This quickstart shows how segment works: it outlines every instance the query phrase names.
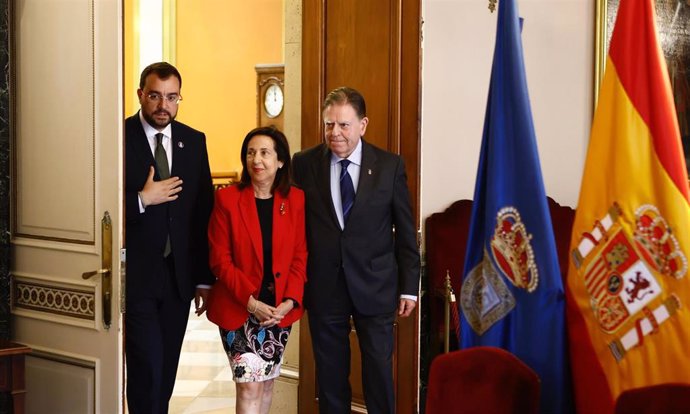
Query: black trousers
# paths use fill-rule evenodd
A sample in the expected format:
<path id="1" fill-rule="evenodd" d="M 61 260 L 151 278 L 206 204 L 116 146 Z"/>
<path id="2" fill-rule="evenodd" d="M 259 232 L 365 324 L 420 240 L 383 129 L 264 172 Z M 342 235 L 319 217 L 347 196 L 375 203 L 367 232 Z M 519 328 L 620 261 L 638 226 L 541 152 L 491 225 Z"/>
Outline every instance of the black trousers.
<path id="1" fill-rule="evenodd" d="M 395 312 L 377 315 L 362 315 L 356 311 L 349 296 L 344 274 L 340 271 L 337 289 L 329 309 L 308 310 L 308 316 L 317 374 L 319 410 L 323 414 L 350 414 L 352 393 L 349 381 L 351 356 L 349 335 L 351 330 L 350 319 L 354 321 L 362 357 L 362 379 L 365 402 L 369 414 L 395 414 L 395 402 L 392 370 L 393 336 L 393 327 Z"/>
<path id="2" fill-rule="evenodd" d="M 125 327 L 126 387 L 128 409 L 130 414 L 148 414 L 167 413 L 169 400 L 173 391 L 182 343 L 185 333 L 190 310 L 190 301 L 182 300 L 179 295 L 174 276 L 174 267 L 171 254 L 161 267 L 161 289 L 144 298 L 128 299 L 126 304 Z"/>

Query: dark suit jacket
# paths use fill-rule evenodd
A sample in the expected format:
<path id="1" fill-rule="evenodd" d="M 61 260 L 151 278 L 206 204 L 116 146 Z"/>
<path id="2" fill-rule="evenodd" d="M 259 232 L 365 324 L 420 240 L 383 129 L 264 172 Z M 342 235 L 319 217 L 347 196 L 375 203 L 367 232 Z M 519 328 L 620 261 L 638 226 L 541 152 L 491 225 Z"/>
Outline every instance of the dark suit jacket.
<path id="1" fill-rule="evenodd" d="M 160 267 L 166 265 L 162 259 L 167 236 L 170 236 L 177 286 L 181 299 L 186 300 L 193 298 L 196 284 L 212 284 L 214 280 L 208 266 L 208 244 L 206 235 L 207 225 L 213 203 L 213 190 L 204 134 L 176 121 L 171 123 L 173 156 L 171 176 L 178 176 L 183 180 L 182 189 L 177 200 L 159 205 L 147 206 L 144 213 L 139 213 L 138 191 L 142 190 L 151 166 L 156 164 L 137 113 L 125 120 L 126 150 L 125 154 L 126 230 L 127 265 L 126 270 L 126 292 L 128 300 L 155 296 L 160 289 L 164 273 Z M 160 180 L 157 173 L 153 180 Z"/>
<path id="2" fill-rule="evenodd" d="M 264 262 L 261 229 L 252 186 L 240 190 L 236 185 L 218 191 L 208 230 L 210 249 L 210 267 L 219 280 L 213 287 L 209 296 L 207 313 L 208 319 L 227 330 L 235 330 L 245 322 L 249 315 L 246 307 L 250 294 L 258 299 L 264 272 Z M 284 198 L 277 191 L 274 195 L 272 238 L 272 272 L 274 276 L 276 303 L 280 303 L 287 297 L 302 303 L 306 273 L 307 249 L 305 231 L 304 193 L 294 186 Z M 278 326 L 284 327 L 289 326 L 301 317 L 304 308 L 300 305 L 289 312 Z"/>
<path id="3" fill-rule="evenodd" d="M 331 196 L 330 181 L 330 161 L 331 153 L 325 143 L 294 155 L 295 182 L 304 190 L 306 197 L 307 236 L 309 251 L 307 274 L 309 279 L 305 289 L 305 305 L 308 310 L 328 309 L 340 268 L 344 272 L 350 296 L 356 309 L 363 314 L 372 315 L 395 311 L 399 294 L 418 295 L 420 262 L 416 240 L 416 232 L 409 199 L 404 163 L 399 156 L 373 146 L 363 141 L 361 170 L 354 204 L 344 230 L 340 228 Z"/>

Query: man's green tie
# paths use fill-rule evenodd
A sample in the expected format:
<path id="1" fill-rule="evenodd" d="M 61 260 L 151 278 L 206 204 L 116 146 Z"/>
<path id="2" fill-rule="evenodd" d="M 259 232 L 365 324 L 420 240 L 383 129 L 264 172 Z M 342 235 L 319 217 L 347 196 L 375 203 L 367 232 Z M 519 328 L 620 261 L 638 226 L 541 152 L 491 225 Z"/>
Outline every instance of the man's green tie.
<path id="1" fill-rule="evenodd" d="M 170 177 L 170 171 L 168 161 L 167 154 L 162 142 L 164 135 L 163 133 L 158 133 L 155 135 L 156 139 L 156 145 L 154 157 L 156 162 L 158 173 L 161 180 L 164 180 Z M 171 244 L 169 234 L 166 240 L 166 242 L 164 253 L 164 257 L 166 257 L 170 254 L 171 250 Z"/>
<path id="2" fill-rule="evenodd" d="M 160 179 L 164 180 L 170 177 L 170 171 L 168 161 L 167 154 L 162 142 L 164 135 L 163 133 L 157 133 L 155 136 L 156 138 L 155 159 Z"/>

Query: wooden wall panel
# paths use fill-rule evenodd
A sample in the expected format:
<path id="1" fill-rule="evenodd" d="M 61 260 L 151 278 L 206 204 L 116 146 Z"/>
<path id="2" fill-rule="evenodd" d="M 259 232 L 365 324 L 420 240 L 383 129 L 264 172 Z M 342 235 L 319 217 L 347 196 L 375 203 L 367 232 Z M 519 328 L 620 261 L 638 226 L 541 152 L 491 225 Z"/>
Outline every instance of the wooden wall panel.
<path id="1" fill-rule="evenodd" d="M 340 86 L 350 86 L 361 92 L 366 99 L 368 116 L 370 120 L 365 139 L 381 148 L 389 148 L 390 139 L 396 136 L 392 133 L 395 121 L 391 112 L 390 97 L 395 96 L 398 85 L 397 73 L 391 69 L 394 65 L 390 58 L 397 53 L 391 46 L 397 43 L 396 5 L 389 1 L 360 2 L 354 8 L 351 1 L 328 1 L 325 14 L 326 31 L 324 84 L 326 92 Z"/>

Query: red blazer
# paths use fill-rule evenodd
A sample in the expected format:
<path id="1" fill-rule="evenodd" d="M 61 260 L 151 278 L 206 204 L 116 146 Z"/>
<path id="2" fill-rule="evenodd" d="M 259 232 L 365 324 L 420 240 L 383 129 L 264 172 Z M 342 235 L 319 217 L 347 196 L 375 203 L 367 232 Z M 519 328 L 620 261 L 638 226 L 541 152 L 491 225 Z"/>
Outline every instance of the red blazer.
<path id="1" fill-rule="evenodd" d="M 262 242 L 260 226 L 253 189 L 249 186 L 240 191 L 236 185 L 216 191 L 216 199 L 208 228 L 210 267 L 217 280 L 211 289 L 208 300 L 207 316 L 209 320 L 227 330 L 235 330 L 245 322 L 249 315 L 246 308 L 250 295 L 258 298 L 264 272 Z M 273 244 L 272 271 L 275 282 L 277 305 L 287 297 L 296 300 L 299 304 L 288 313 L 278 326 L 288 327 L 300 318 L 304 311 L 302 302 L 306 273 L 307 247 L 305 233 L 305 215 L 304 192 L 292 186 L 286 198 L 275 192 L 273 214 Z"/>

